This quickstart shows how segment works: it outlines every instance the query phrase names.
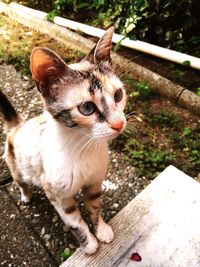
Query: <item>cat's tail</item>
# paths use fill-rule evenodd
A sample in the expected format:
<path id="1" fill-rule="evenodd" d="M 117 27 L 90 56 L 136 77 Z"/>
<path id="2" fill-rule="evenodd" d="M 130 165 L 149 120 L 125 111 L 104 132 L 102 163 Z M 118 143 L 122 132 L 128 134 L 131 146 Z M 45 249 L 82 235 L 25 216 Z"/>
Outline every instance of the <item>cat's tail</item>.
<path id="1" fill-rule="evenodd" d="M 5 130 L 8 131 L 20 124 L 23 120 L 22 118 L 16 111 L 10 102 L 7 98 L 6 95 L 5 96 L 1 90 L 0 91 L 0 116 L 1 114 L 4 120 L 5 126 Z"/>

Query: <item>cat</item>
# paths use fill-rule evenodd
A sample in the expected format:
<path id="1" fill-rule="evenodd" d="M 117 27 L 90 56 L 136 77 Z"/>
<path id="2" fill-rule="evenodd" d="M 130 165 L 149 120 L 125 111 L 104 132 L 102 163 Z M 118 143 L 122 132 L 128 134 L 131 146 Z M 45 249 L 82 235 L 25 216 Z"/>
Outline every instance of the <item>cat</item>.
<path id="1" fill-rule="evenodd" d="M 114 72 L 110 55 L 112 44 L 113 28 L 110 28 L 98 42 L 92 50 L 82 61 L 68 66 L 58 55 L 48 48 L 37 47 L 32 51 L 30 66 L 33 78 L 42 97 L 44 105 L 44 112 L 40 116 L 27 120 L 17 113 L 5 95 L 0 90 L 0 112 L 3 117 L 7 138 L 5 148 L 5 158 L 13 177 L 21 192 L 21 200 L 28 203 L 32 196 L 28 185 L 32 184 L 44 189 L 46 195 L 57 211 L 65 224 L 72 232 L 79 242 L 81 249 L 87 254 L 92 254 L 96 252 L 98 247 L 97 239 L 102 242 L 109 243 L 113 240 L 114 234 L 110 226 L 104 222 L 100 214 L 102 183 L 106 175 L 108 163 L 108 148 L 107 141 L 116 137 L 123 132 L 126 126 L 126 119 L 124 113 L 126 102 L 126 94 L 122 83 Z M 82 218 L 73 196 L 82 189 L 85 203 L 90 212 L 96 239 Z"/>

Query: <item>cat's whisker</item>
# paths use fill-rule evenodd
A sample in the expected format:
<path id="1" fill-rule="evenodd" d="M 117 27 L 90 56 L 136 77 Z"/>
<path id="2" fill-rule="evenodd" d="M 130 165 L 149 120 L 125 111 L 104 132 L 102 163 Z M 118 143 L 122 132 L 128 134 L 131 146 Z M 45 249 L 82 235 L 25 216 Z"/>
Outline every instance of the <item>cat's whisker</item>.
<path id="1" fill-rule="evenodd" d="M 142 56 L 140 55 L 136 55 L 138 56 L 134 56 L 128 59 L 126 59 L 124 63 L 120 65 L 118 65 L 119 67 L 115 69 L 115 73 L 119 76 L 121 69 L 125 68 L 123 67 L 125 66 L 134 59 Z"/>
<path id="2" fill-rule="evenodd" d="M 85 155 L 88 151 L 90 147 L 91 149 L 91 147 L 94 143 L 96 140 L 95 138 L 91 138 L 90 141 L 91 142 L 88 142 L 87 146 L 85 148 L 82 152 L 83 152 L 81 156 L 81 159 L 84 158 Z"/>
<path id="3" fill-rule="evenodd" d="M 90 135 L 89 133 L 88 135 L 84 136 L 81 138 L 80 139 L 77 143 L 73 149 L 70 154 L 70 156 L 72 159 L 72 163 L 77 161 L 79 157 L 80 153 L 80 151 L 85 144 L 86 140 L 88 143 L 88 137 L 89 139 Z"/>
<path id="4" fill-rule="evenodd" d="M 133 134 L 137 132 L 137 130 L 135 126 L 131 124 L 129 126 L 127 123 L 127 126 L 125 130 L 122 134 L 123 135 L 127 137 L 131 134 Z"/>
<path id="5" fill-rule="evenodd" d="M 79 152 L 80 158 L 81 161 L 85 156 L 85 155 L 91 147 L 96 141 L 96 140 L 93 136 L 82 149 L 80 153 Z"/>
<path id="6" fill-rule="evenodd" d="M 97 151 L 100 151 L 101 146 L 103 142 L 103 139 L 100 139 L 98 144 Z"/>
<path id="7" fill-rule="evenodd" d="M 102 142 L 102 139 L 101 138 L 97 138 L 99 139 L 95 139 L 97 140 L 95 148 L 97 152 L 100 150 L 100 146 Z"/>
<path id="8" fill-rule="evenodd" d="M 102 139 L 99 139 L 97 145 L 97 151 L 99 151 L 102 143 L 103 142 Z"/>
<path id="9" fill-rule="evenodd" d="M 132 129 L 136 129 L 136 126 L 132 124 L 127 124 L 126 130 L 125 131 L 131 130 Z"/>
<path id="10" fill-rule="evenodd" d="M 79 139 L 79 140 L 75 145 L 71 153 L 71 155 L 75 154 L 77 149 L 81 146 L 81 144 L 85 142 L 90 136 L 91 138 L 91 134 L 90 133 L 86 135 L 85 135 Z"/>
<path id="11" fill-rule="evenodd" d="M 123 83 L 126 81 L 134 81 L 135 80 L 133 76 L 131 79 L 131 75 L 130 78 L 127 77 L 130 75 L 132 74 L 130 74 L 130 70 L 128 70 L 126 71 L 121 72 L 121 74 L 118 74 L 118 77 L 121 78 L 119 79 L 123 81 Z"/>
<path id="12" fill-rule="evenodd" d="M 76 161 L 80 156 L 83 150 L 86 148 L 93 138 L 89 138 L 91 139 L 87 140 L 86 144 L 85 142 L 84 144 L 80 149 L 76 155 L 77 156 L 73 159 Z"/>
<path id="13" fill-rule="evenodd" d="M 133 115 L 137 114 L 137 112 L 133 111 L 125 115 L 126 119 L 127 118 Z"/>

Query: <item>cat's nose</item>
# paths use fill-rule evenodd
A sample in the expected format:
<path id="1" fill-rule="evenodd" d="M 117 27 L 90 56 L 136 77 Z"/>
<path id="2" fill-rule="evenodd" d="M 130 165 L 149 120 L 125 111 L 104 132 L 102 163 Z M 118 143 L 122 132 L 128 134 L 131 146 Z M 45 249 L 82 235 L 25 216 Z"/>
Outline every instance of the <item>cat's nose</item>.
<path id="1" fill-rule="evenodd" d="M 117 121 L 111 124 L 111 128 L 119 132 L 120 132 L 120 131 L 122 128 L 124 124 L 124 121 L 120 120 L 121 121 Z"/>

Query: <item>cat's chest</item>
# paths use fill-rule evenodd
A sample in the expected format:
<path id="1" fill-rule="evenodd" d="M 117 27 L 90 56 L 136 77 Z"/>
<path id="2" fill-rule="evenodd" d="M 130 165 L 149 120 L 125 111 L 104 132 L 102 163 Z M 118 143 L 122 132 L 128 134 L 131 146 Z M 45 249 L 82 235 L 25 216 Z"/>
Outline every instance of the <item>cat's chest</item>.
<path id="1" fill-rule="evenodd" d="M 49 148 L 44 148 L 43 159 L 44 168 L 47 180 L 50 181 L 53 186 L 59 188 L 57 189 L 64 188 L 65 192 L 69 191 L 74 192 L 79 190 L 83 186 L 98 182 L 103 180 L 105 176 L 107 170 L 108 160 L 108 152 L 107 143 L 102 143 L 97 149 L 97 145 L 95 143 L 89 147 L 83 145 L 78 148 L 77 143 L 72 144 L 72 143 L 66 141 L 66 143 L 59 142 L 52 144 L 46 144 Z"/>

